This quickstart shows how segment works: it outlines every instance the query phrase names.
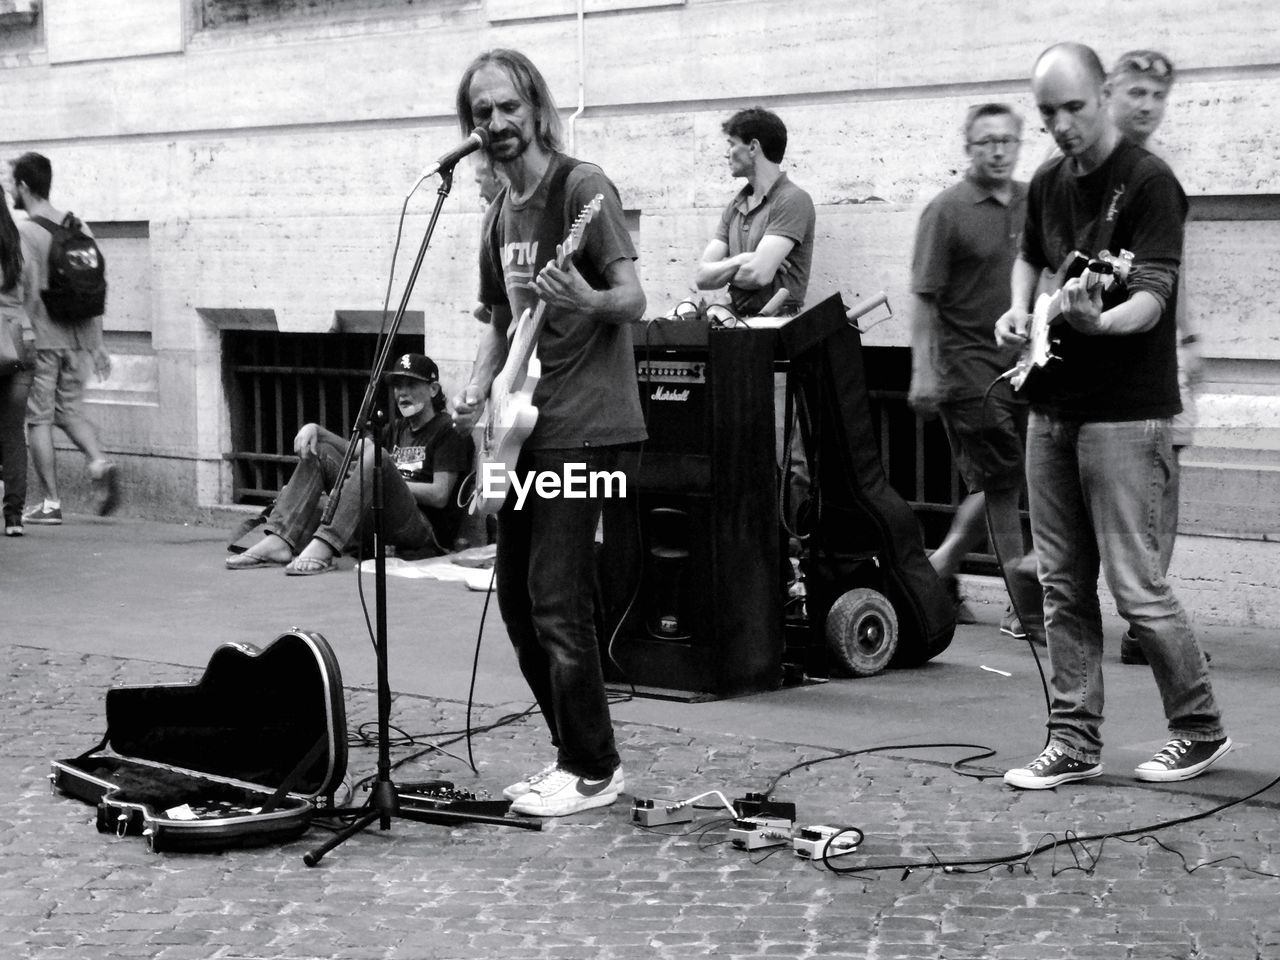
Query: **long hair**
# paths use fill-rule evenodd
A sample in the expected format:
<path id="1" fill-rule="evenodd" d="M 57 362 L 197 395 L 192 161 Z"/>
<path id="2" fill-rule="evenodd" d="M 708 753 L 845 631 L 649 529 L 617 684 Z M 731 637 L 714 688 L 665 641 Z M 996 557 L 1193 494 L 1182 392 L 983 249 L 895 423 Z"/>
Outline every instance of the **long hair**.
<path id="1" fill-rule="evenodd" d="M 476 72 L 486 66 L 494 66 L 505 72 L 523 100 L 531 106 L 535 116 L 535 137 L 539 145 L 546 151 L 559 151 L 562 147 L 562 124 L 554 99 L 545 80 L 534 64 L 522 53 L 516 50 L 499 48 L 480 53 L 466 69 L 460 81 L 456 98 L 456 112 L 463 136 L 469 136 L 475 127 L 470 98 L 470 86 Z"/>
<path id="2" fill-rule="evenodd" d="M 0 292 L 8 293 L 14 290 L 19 281 L 23 264 L 19 232 L 12 217 L 2 188 L 0 188 L 0 270 L 3 274 Z"/>

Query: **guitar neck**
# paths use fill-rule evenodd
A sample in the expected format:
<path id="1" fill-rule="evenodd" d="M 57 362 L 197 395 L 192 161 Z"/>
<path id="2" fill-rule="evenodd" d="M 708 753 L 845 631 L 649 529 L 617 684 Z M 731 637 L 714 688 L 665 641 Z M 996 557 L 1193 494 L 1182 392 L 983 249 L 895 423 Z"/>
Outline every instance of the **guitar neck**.
<path id="1" fill-rule="evenodd" d="M 521 315 L 514 332 L 500 377 L 507 392 L 513 392 L 523 383 L 529 364 L 545 322 L 546 302 L 539 298 L 532 310 L 527 310 Z M 583 207 L 563 243 L 558 246 L 554 264 L 560 270 L 565 269 L 579 245 L 586 227 L 600 207 L 603 198 L 602 194 L 596 194 L 592 201 Z"/>

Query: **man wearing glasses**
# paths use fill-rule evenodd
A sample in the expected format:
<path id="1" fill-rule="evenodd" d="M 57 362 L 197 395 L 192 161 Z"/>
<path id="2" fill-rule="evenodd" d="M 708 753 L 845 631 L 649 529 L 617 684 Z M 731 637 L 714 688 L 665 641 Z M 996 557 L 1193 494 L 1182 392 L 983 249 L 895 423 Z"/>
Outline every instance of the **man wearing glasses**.
<path id="1" fill-rule="evenodd" d="M 1175 78 L 1174 67 L 1167 57 L 1154 50 L 1136 50 L 1121 54 L 1108 77 L 1110 113 L 1121 133 L 1144 149 L 1163 120 L 1169 93 Z M 1194 388 L 1200 377 L 1199 338 L 1190 312 L 1186 309 L 1185 284 L 1180 284 L 1177 318 L 1178 338 L 1178 377 L 1182 412 L 1172 419 L 1175 479 L 1168 486 L 1164 517 L 1166 525 L 1161 543 L 1161 568 L 1167 572 L 1176 537 L 1178 520 L 1178 463 L 1181 449 L 1191 443 L 1196 419 Z M 1147 664 L 1147 659 L 1131 630 L 1127 630 L 1121 642 L 1120 660 L 1127 664 Z"/>
<path id="2" fill-rule="evenodd" d="M 738 316 L 758 316 L 780 290 L 787 290 L 786 300 L 775 309 L 778 314 L 794 314 L 803 307 L 811 265 L 816 221 L 815 207 L 808 193 L 791 182 L 781 167 L 787 144 L 787 130 L 780 117 L 769 111 L 755 106 L 735 113 L 722 127 L 727 137 L 726 157 L 732 176 L 745 178 L 747 182 L 723 212 L 715 238 L 705 247 L 695 276 L 699 289 L 717 289 L 727 284 L 732 306 Z"/>
<path id="3" fill-rule="evenodd" d="M 1022 789 L 1043 789 L 1100 775 L 1103 719 L 1102 626 L 1097 584 L 1101 567 L 1119 609 L 1150 662 L 1167 720 L 1169 742 L 1133 772 L 1139 781 L 1174 782 L 1196 777 L 1231 749 L 1203 656 L 1183 609 L 1165 578 L 1160 555 L 1167 487 L 1174 478 L 1170 420 L 1180 409 L 1176 371 L 1176 294 L 1188 200 L 1168 165 L 1122 136 L 1108 111 L 1111 89 L 1095 51 L 1081 44 L 1062 42 L 1041 53 L 1032 74 L 1032 89 L 1042 120 L 1064 155 L 1041 166 L 1031 181 L 1021 249 L 1011 274 L 1011 307 L 996 323 L 996 342 L 1008 346 L 1025 344 L 1030 302 L 1042 270 L 1057 268 L 1074 249 L 1095 256 L 1101 248 L 1133 257 L 1128 280 L 1105 291 L 1082 276 L 1066 281 L 1059 295 L 1063 322 L 1054 327 L 1057 357 L 1026 384 L 1030 405 L 1026 458 L 1031 520 L 1043 593 L 1052 690 L 1048 743 L 1037 758 L 1004 774 L 1005 782 Z"/>
<path id="4" fill-rule="evenodd" d="M 1026 425 L 1026 405 L 1004 380 L 992 385 L 1017 357 L 1010 349 L 997 347 L 992 334 L 995 321 L 1009 306 L 1008 281 L 1026 212 L 1027 184 L 1013 179 L 1021 141 L 1022 119 L 1005 103 L 984 103 L 970 108 L 963 127 L 969 166 L 963 179 L 934 198 L 925 209 L 917 230 L 912 271 L 912 375 L 908 400 L 920 416 L 940 416 L 969 495 L 961 503 L 946 537 L 930 560 L 960 608 L 955 575 L 963 558 L 989 534 L 1024 620 L 1011 611 L 1000 628 L 1009 635 L 1044 640 L 1039 587 L 1032 576 L 1017 573 L 1025 551 L 1019 501 L 1024 480 L 1023 453 Z"/>

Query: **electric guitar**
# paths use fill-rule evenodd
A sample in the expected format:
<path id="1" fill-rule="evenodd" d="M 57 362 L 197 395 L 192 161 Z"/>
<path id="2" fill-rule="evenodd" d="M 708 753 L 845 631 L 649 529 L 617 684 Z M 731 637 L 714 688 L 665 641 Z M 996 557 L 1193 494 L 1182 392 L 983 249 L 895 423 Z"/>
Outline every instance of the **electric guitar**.
<path id="1" fill-rule="evenodd" d="M 1014 367 L 1004 375 L 1008 379 L 1015 390 L 1021 390 L 1032 373 L 1058 358 L 1052 351 L 1053 343 L 1050 338 L 1050 327 L 1061 320 L 1062 287 L 1068 280 L 1077 276 L 1082 277 L 1087 291 L 1091 292 L 1097 289 L 1108 290 L 1114 283 L 1126 283 L 1132 262 L 1132 255 L 1123 250 L 1119 256 L 1104 251 L 1091 260 L 1077 251 L 1069 255 L 1056 273 L 1048 279 L 1042 278 L 1037 299 L 1026 331 L 1027 341 Z"/>
<path id="2" fill-rule="evenodd" d="M 522 445 L 536 426 L 538 411 L 531 401 L 539 378 L 529 372 L 529 365 L 545 322 L 546 302 L 539 299 L 535 307 L 526 309 L 518 320 L 511 338 L 505 363 L 491 386 L 485 420 L 474 428 L 473 435 L 477 452 L 474 489 L 469 508 L 470 512 L 484 516 L 496 513 L 504 502 L 510 487 L 510 473 L 514 471 Z M 579 246 L 588 225 L 602 206 L 603 194 L 597 194 L 579 213 L 560 248 L 554 264 L 563 270 Z"/>

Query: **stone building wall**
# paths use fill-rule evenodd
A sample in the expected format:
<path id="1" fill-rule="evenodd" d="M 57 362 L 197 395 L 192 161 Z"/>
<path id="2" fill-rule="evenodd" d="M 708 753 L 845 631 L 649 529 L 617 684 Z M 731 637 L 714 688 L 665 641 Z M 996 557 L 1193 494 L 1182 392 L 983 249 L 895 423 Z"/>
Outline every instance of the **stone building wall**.
<path id="1" fill-rule="evenodd" d="M 338 312 L 380 309 L 400 205 L 423 165 L 459 138 L 451 110 L 457 77 L 474 53 L 492 46 L 520 47 L 544 70 L 567 117 L 583 101 L 572 124 L 574 153 L 602 163 L 634 212 L 642 276 L 654 314 L 689 294 L 695 260 L 735 186 L 726 176 L 720 122 L 738 107 L 760 103 L 781 113 L 792 134 L 786 166 L 818 203 L 820 227 L 810 296 L 840 291 L 848 301 L 882 289 L 905 308 L 910 241 L 921 206 L 965 166 L 959 124 L 968 104 L 1000 98 L 1019 106 L 1028 122 L 1019 175 L 1026 178 L 1048 150 L 1025 80 L 1037 52 L 1057 39 L 1088 41 L 1106 61 L 1132 46 L 1165 50 L 1182 70 L 1159 143 L 1193 200 L 1186 269 L 1190 302 L 1204 329 L 1208 371 L 1200 444 L 1188 452 L 1182 514 L 1185 537 L 1175 569 L 1216 618 L 1280 622 L 1280 603 L 1265 584 L 1280 520 L 1280 338 L 1275 323 L 1280 255 L 1280 144 L 1273 130 L 1280 94 L 1280 13 L 1270 0 L 1182 3 L 1177 17 L 1161 2 L 974 0 L 582 0 L 534 0 L 44 0 L 37 23 L 7 21 L 0 1 L 0 127 L 5 157 L 36 148 L 55 163 L 54 203 L 100 225 L 113 288 L 107 326 L 118 369 L 91 397 L 107 445 L 125 465 L 135 509 L 164 512 L 227 502 L 229 425 L 220 367 L 221 327 L 228 316 L 268 316 L 283 331 L 328 331 Z M 452 383 L 465 374 L 476 337 L 470 313 L 479 204 L 468 173 L 458 178 L 411 306 L 426 315 L 426 345 Z M 412 199 L 397 276 L 405 274 L 435 196 L 428 188 Z M 905 317 L 870 332 L 871 345 L 906 345 Z"/>

